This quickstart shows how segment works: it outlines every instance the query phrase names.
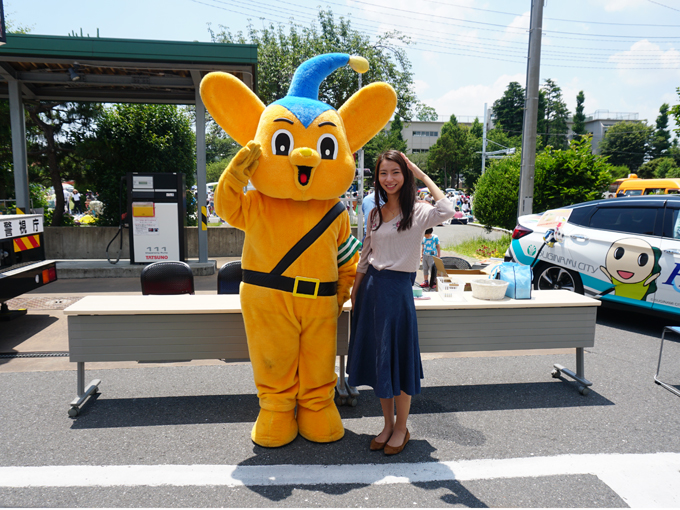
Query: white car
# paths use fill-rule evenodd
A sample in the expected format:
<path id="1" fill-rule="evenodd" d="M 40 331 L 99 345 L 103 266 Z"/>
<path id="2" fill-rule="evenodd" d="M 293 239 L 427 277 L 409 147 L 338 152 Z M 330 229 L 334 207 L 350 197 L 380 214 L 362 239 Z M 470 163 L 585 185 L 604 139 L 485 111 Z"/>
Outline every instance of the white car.
<path id="1" fill-rule="evenodd" d="M 601 200 L 574 205 L 563 209 L 570 210 L 568 220 L 557 229 L 557 238 L 561 240 L 552 247 L 545 245 L 543 237 L 548 227 L 539 226 L 543 214 L 526 215 L 519 218 L 506 259 L 534 267 L 534 289 L 566 289 L 618 304 L 653 312 L 680 314 L 680 196 L 658 195 Z"/>

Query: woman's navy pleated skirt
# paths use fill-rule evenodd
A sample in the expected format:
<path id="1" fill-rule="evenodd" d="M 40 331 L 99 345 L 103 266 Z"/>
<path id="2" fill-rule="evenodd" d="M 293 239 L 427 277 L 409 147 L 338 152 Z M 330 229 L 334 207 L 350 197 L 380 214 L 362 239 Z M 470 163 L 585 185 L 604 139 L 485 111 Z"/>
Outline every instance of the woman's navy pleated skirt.
<path id="1" fill-rule="evenodd" d="M 352 319 L 347 368 L 349 386 L 371 386 L 379 398 L 391 398 L 399 395 L 403 391 L 412 396 L 420 393 L 423 374 L 418 338 L 417 321 L 412 289 L 416 274 L 389 270 L 379 271 L 370 266 L 358 290 Z"/>

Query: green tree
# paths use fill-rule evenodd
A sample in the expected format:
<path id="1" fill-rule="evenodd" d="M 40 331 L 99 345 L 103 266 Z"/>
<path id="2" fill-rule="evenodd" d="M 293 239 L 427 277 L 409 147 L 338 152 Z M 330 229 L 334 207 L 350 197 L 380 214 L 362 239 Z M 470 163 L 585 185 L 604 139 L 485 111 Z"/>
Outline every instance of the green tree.
<path id="1" fill-rule="evenodd" d="M 676 127 L 674 130 L 676 134 L 680 136 L 680 104 L 679 104 L 672 106 L 669 111 L 674 117 L 676 125 Z M 680 87 L 676 87 L 676 91 L 679 97 L 680 97 Z"/>
<path id="2" fill-rule="evenodd" d="M 64 200 L 62 182 L 74 176 L 78 165 L 84 163 L 78 154 L 79 147 L 83 142 L 90 132 L 102 110 L 100 103 L 76 103 L 39 101 L 25 103 L 25 109 L 33 125 L 37 127 L 37 135 L 30 140 L 28 154 L 32 161 L 47 169 L 49 181 L 55 192 L 55 209 L 51 223 L 52 227 L 62 225 L 64 210 Z"/>
<path id="3" fill-rule="evenodd" d="M 481 174 L 481 154 L 483 143 L 482 132 L 479 136 L 475 135 L 474 124 L 470 130 L 471 156 L 472 159 L 470 169 L 463 172 L 466 187 L 473 189 L 477 180 Z M 495 128 L 487 131 L 487 153 L 506 148 L 514 148 L 518 151 L 521 147 L 521 136 L 509 136 L 498 123 Z M 487 167 L 492 159 L 487 159 L 486 163 Z"/>
<path id="4" fill-rule="evenodd" d="M 522 134 L 523 121 L 525 101 L 525 92 L 523 87 L 517 82 L 511 82 L 506 89 L 502 97 L 494 102 L 492 109 L 496 125 L 500 124 L 505 132 L 510 136 L 517 136 Z"/>
<path id="5" fill-rule="evenodd" d="M 364 167 L 374 170 L 379 155 L 388 150 L 397 150 L 405 153 L 407 149 L 407 144 L 402 135 L 403 123 L 399 117 L 395 115 L 395 119 L 389 124 L 389 129 L 384 129 L 372 138 L 364 147 Z"/>
<path id="6" fill-rule="evenodd" d="M 568 113 L 568 109 L 562 98 L 561 88 L 551 79 L 546 79 L 542 89 L 545 94 L 544 130 L 542 135 L 544 146 L 551 146 L 558 149 L 566 149 L 568 145 L 568 141 L 567 137 L 568 131 L 567 123 Z"/>
<path id="7" fill-rule="evenodd" d="M 668 115 L 670 107 L 666 102 L 660 106 L 659 115 L 656 120 L 656 126 L 651 143 L 651 147 L 650 154 L 652 158 L 660 158 L 666 155 L 671 145 L 671 135 L 668 129 Z"/>
<path id="8" fill-rule="evenodd" d="M 609 170 L 612 177 L 612 181 L 619 179 L 628 178 L 631 172 L 629 168 L 624 165 L 620 165 L 616 166 L 612 164 Z"/>
<path id="9" fill-rule="evenodd" d="M 415 107 L 415 117 L 418 121 L 431 122 L 436 122 L 438 119 L 438 115 L 435 109 L 423 103 L 418 102 Z"/>
<path id="10" fill-rule="evenodd" d="M 676 165 L 680 167 L 680 147 L 678 146 L 678 142 L 677 138 L 673 139 L 672 143 L 670 149 L 669 147 L 668 156 L 671 157 L 675 161 Z"/>
<path id="11" fill-rule="evenodd" d="M 428 152 L 421 152 L 419 153 L 413 153 L 408 155 L 409 159 L 421 169 L 426 173 L 428 172 Z"/>
<path id="12" fill-rule="evenodd" d="M 494 226 L 513 230 L 516 224 L 520 170 L 521 166 L 521 157 L 519 151 L 514 155 L 508 158 L 493 161 L 476 183 L 473 201 L 474 216 L 482 223 L 488 226 Z"/>
<path id="13" fill-rule="evenodd" d="M 567 150 L 557 150 L 550 147 L 538 155 L 536 159 L 533 210 L 539 212 L 600 198 L 612 179 L 610 171 L 611 166 L 604 157 L 592 154 L 591 137 L 586 135 L 580 141 L 572 141 Z M 511 157 L 494 161 L 477 183 L 474 196 L 474 208 L 476 217 L 485 225 L 513 229 L 516 223 L 521 155 L 517 153 Z"/>
<path id="14" fill-rule="evenodd" d="M 586 134 L 585 122 L 586 118 L 584 112 L 584 106 L 585 96 L 582 90 L 576 96 L 577 103 L 574 116 L 573 117 L 573 123 L 572 130 L 574 134 L 574 140 L 580 140 L 582 135 Z"/>
<path id="15" fill-rule="evenodd" d="M 233 156 L 229 158 L 217 161 L 209 162 L 206 166 L 206 182 L 215 182 L 219 181 L 220 177 L 231 161 Z"/>
<path id="16" fill-rule="evenodd" d="M 207 163 L 225 160 L 230 160 L 241 148 L 239 144 L 224 132 L 220 126 L 210 116 L 206 126 L 206 161 Z"/>
<path id="17" fill-rule="evenodd" d="M 638 177 L 646 179 L 655 178 L 662 178 L 669 177 L 669 173 L 678 166 L 672 157 L 667 156 L 665 157 L 657 158 L 649 161 L 640 166 L 637 172 Z"/>
<path id="18" fill-rule="evenodd" d="M 610 165 L 606 158 L 592 154 L 592 136 L 583 136 L 580 140 L 571 142 L 567 150 L 559 150 L 548 148 L 537 156 L 536 163 L 535 194 L 533 205 L 533 210 L 538 212 L 602 198 L 602 194 L 606 191 L 611 181 Z"/>
<path id="19" fill-rule="evenodd" d="M 465 170 L 470 169 L 472 162 L 472 147 L 469 136 L 469 129 L 459 125 L 454 114 L 442 127 L 441 134 L 434 145 L 430 148 L 428 160 L 428 168 L 436 180 L 445 187 L 459 183 L 461 174 Z"/>
<path id="20" fill-rule="evenodd" d="M 331 9 L 318 12 L 318 21 L 307 27 L 301 27 L 291 21 L 286 30 L 282 24 L 265 26 L 259 30 L 250 25 L 247 34 L 239 33 L 233 35 L 227 27 L 220 25 L 218 33 L 210 29 L 212 41 L 218 43 L 258 44 L 258 96 L 267 105 L 287 94 L 290 82 L 295 71 L 301 63 L 316 55 L 327 53 L 338 52 L 362 56 L 369 61 L 370 69 L 362 75 L 362 86 L 381 80 L 393 86 L 398 96 L 397 115 L 406 121 L 410 120 L 417 99 L 413 90 L 413 75 L 405 47 L 410 43 L 409 38 L 397 32 L 382 33 L 375 36 L 372 42 L 370 37 L 353 28 L 350 20 L 342 17 L 336 22 Z M 338 109 L 358 90 L 358 74 L 347 66 L 335 71 L 320 84 L 319 99 Z"/>
<path id="21" fill-rule="evenodd" d="M 643 123 L 630 121 L 624 121 L 614 125 L 608 129 L 604 138 L 600 144 L 600 153 L 605 156 L 609 156 L 609 162 L 614 165 L 624 165 L 628 167 L 631 172 L 635 172 L 643 163 L 649 151 L 649 145 L 652 133 L 652 128 Z"/>
<path id="22" fill-rule="evenodd" d="M 484 137 L 483 136 L 483 124 L 480 122 L 478 117 L 475 117 L 475 119 L 472 124 L 470 128 L 470 134 L 475 137 L 480 138 Z"/>
<path id="23" fill-rule="evenodd" d="M 0 199 L 5 199 L 14 195 L 14 179 L 12 171 L 13 165 L 13 159 L 10 124 L 9 100 L 0 100 Z"/>
<path id="24" fill-rule="evenodd" d="M 187 190 L 194 184 L 195 162 L 195 136 L 191 128 L 192 122 L 187 112 L 174 105 L 116 104 L 104 110 L 97 124 L 96 132 L 89 142 L 88 151 L 95 160 L 93 166 L 93 177 L 100 199 L 106 206 L 99 222 L 104 225 L 118 225 L 120 216 L 119 201 L 120 180 L 127 172 L 138 171 L 154 173 L 163 172 L 180 172 L 185 174 Z M 190 217 L 195 211 L 195 205 L 187 199 L 187 212 Z"/>

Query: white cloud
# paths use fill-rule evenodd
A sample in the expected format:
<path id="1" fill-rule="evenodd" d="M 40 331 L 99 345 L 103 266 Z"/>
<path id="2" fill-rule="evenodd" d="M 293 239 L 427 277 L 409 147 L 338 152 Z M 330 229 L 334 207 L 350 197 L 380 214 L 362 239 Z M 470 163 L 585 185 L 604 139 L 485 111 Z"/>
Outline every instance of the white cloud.
<path id="1" fill-rule="evenodd" d="M 646 0 L 606 0 L 603 2 L 605 11 L 609 12 L 624 11 L 628 11 L 634 8 L 641 7 L 646 4 Z"/>
<path id="2" fill-rule="evenodd" d="M 628 51 L 618 52 L 609 57 L 609 61 L 617 64 L 618 74 L 622 81 L 628 85 L 639 86 L 657 84 L 663 80 L 680 78 L 680 70 L 677 66 L 680 62 L 680 52 L 673 48 L 664 51 L 660 46 L 645 39 L 634 43 Z"/>
<path id="3" fill-rule="evenodd" d="M 500 40 L 501 45 L 507 45 L 508 42 L 526 42 L 528 39 L 528 31 L 530 27 L 530 12 L 528 11 L 519 16 L 515 17 L 512 22 L 508 24 Z"/>
<path id="4" fill-rule="evenodd" d="M 525 74 L 516 74 L 514 75 L 503 75 L 499 77 L 491 84 L 483 84 L 467 85 L 449 91 L 437 98 L 428 98 L 423 100 L 423 102 L 434 107 L 438 115 L 448 117 L 452 114 L 460 117 L 464 117 L 468 116 L 473 117 L 478 116 L 482 121 L 483 117 L 484 103 L 487 103 L 487 107 L 491 108 L 494 101 L 501 97 L 510 82 L 517 81 L 523 86 L 525 81 Z"/>

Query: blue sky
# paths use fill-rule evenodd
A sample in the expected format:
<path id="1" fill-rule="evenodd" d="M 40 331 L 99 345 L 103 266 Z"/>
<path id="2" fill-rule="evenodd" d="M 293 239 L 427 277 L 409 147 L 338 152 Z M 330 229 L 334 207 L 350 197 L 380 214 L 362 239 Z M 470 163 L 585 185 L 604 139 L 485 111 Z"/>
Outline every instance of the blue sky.
<path id="1" fill-rule="evenodd" d="M 418 98 L 444 116 L 482 116 L 484 102 L 490 105 L 502 95 L 509 82 L 525 83 L 530 0 L 481 1 L 471 0 L 335 0 L 325 2 L 306 0 L 62 0 L 4 0 L 6 15 L 13 24 L 30 28 L 33 34 L 66 35 L 72 31 L 95 35 L 98 28 L 101 37 L 194 41 L 210 42 L 207 23 L 227 26 L 234 32 L 245 29 L 249 19 L 257 27 L 276 21 L 288 23 L 291 18 L 300 25 L 309 25 L 319 6 L 332 9 L 335 15 L 350 18 L 354 27 L 371 36 L 390 30 L 397 30 L 410 36 L 413 42 L 407 49 L 413 68 Z M 680 0 L 547 0 L 544 7 L 541 83 L 548 77 L 557 82 L 572 113 L 580 90 L 586 94 L 585 113 L 590 114 L 600 110 L 636 114 L 653 126 L 661 103 L 677 104 L 680 79 Z"/>

